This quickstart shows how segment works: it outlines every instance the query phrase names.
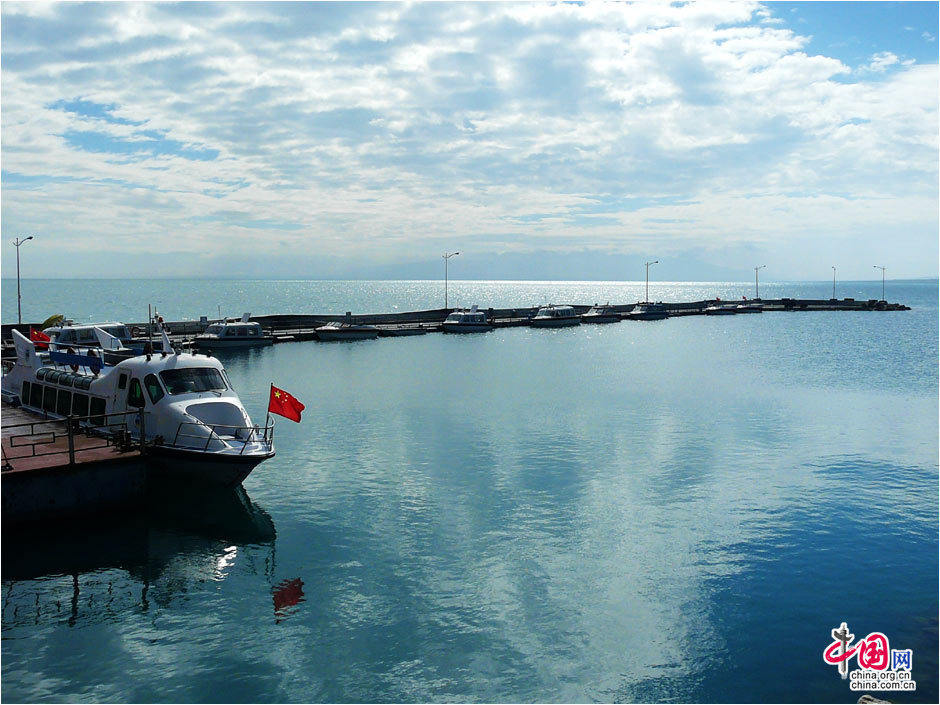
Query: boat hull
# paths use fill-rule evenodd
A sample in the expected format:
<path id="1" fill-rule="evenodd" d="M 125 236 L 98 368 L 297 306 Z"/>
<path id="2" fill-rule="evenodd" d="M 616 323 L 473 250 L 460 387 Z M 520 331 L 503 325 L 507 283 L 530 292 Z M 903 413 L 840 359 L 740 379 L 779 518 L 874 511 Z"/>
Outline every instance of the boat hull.
<path id="1" fill-rule="evenodd" d="M 322 341 L 349 341 L 375 339 L 379 334 L 378 330 L 326 330 L 316 329 L 317 338 Z"/>
<path id="2" fill-rule="evenodd" d="M 379 334 L 380 337 L 404 337 L 422 335 L 426 334 L 429 332 L 427 328 L 397 328 L 395 329 L 380 329 Z"/>
<path id="3" fill-rule="evenodd" d="M 626 316 L 631 320 L 662 320 L 668 318 L 669 314 L 666 312 L 647 312 L 643 313 L 636 313 L 638 314 L 631 313 Z"/>
<path id="4" fill-rule="evenodd" d="M 618 322 L 622 319 L 619 314 L 605 314 L 603 315 L 585 315 L 581 317 L 581 323 L 589 323 L 602 324 Z"/>
<path id="5" fill-rule="evenodd" d="M 736 311 L 732 309 L 711 309 L 713 310 L 706 309 L 705 314 L 708 315 L 735 315 Z"/>
<path id="6" fill-rule="evenodd" d="M 573 326 L 580 325 L 581 321 L 580 315 L 569 317 L 543 318 L 544 319 L 534 318 L 530 320 L 530 326 L 538 328 L 549 328 Z"/>
<path id="7" fill-rule="evenodd" d="M 194 341 L 194 344 L 201 349 L 224 349 L 235 348 L 258 347 L 265 346 L 274 344 L 273 338 L 250 339 L 240 340 L 210 339 L 205 339 L 201 340 L 197 337 Z"/>
<path id="8" fill-rule="evenodd" d="M 492 324 L 472 323 L 449 323 L 445 322 L 441 325 L 444 333 L 472 333 L 487 332 L 493 330 L 494 326 Z"/>
<path id="9" fill-rule="evenodd" d="M 258 464 L 274 456 L 275 452 L 260 454 L 230 454 L 212 453 L 161 446 L 152 446 L 147 449 L 146 460 L 148 482 L 159 484 L 184 482 L 188 485 L 197 485 L 203 487 L 236 487 L 247 477 Z"/>

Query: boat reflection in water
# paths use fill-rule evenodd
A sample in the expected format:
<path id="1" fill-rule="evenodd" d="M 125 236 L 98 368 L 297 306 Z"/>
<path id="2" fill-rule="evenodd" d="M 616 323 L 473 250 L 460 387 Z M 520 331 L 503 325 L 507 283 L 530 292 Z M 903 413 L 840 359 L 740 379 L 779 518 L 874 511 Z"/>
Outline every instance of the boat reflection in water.
<path id="1" fill-rule="evenodd" d="M 135 515 L 5 527 L 2 533 L 3 630 L 66 622 L 70 625 L 103 622 L 126 610 L 148 610 L 153 602 L 161 606 L 171 606 L 176 599 L 198 591 L 198 584 L 217 583 L 236 571 L 263 592 L 273 592 L 276 530 L 269 514 L 253 503 L 241 487 L 225 491 L 152 496 L 146 507 Z"/>

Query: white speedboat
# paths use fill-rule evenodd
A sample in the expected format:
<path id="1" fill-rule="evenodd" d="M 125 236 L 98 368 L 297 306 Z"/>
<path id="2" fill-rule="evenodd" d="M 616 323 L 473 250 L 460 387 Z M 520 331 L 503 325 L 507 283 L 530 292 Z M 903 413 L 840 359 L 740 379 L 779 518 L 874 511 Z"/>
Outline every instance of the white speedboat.
<path id="1" fill-rule="evenodd" d="M 586 313 L 581 316 L 582 323 L 596 323 L 600 324 L 618 322 L 623 319 L 620 313 L 609 307 L 609 303 L 603 307 L 596 304 Z"/>
<path id="2" fill-rule="evenodd" d="M 753 302 L 745 302 L 737 305 L 735 308 L 736 313 L 762 313 L 764 309 L 763 303 Z"/>
<path id="3" fill-rule="evenodd" d="M 705 315 L 733 315 L 737 313 L 737 306 L 734 304 L 723 304 L 715 303 L 705 308 Z"/>
<path id="4" fill-rule="evenodd" d="M 216 349 L 253 347 L 269 345 L 273 344 L 273 336 L 265 335 L 260 323 L 248 321 L 249 314 L 245 313 L 239 321 L 227 319 L 210 325 L 199 335 L 195 337 L 194 342 L 200 349 Z"/>
<path id="5" fill-rule="evenodd" d="M 581 317 L 576 313 L 574 308 L 570 306 L 561 306 L 549 305 L 539 309 L 537 313 L 530 321 L 530 325 L 534 327 L 554 327 L 573 326 L 580 325 L 581 321 Z"/>
<path id="6" fill-rule="evenodd" d="M 360 325 L 346 321 L 335 321 L 326 324 L 315 329 L 318 338 L 322 341 L 347 341 L 373 339 L 379 337 L 379 330 L 376 326 Z"/>
<path id="7" fill-rule="evenodd" d="M 219 360 L 203 355 L 169 353 L 134 356 L 111 365 L 94 348 L 74 346 L 75 352 L 39 352 L 25 336 L 13 330 L 17 360 L 2 379 L 3 396 L 19 402 L 25 409 L 48 418 L 62 419 L 70 416 L 90 432 L 111 435 L 119 434 L 146 445 L 147 472 L 156 479 L 175 478 L 187 484 L 234 486 L 241 482 L 256 465 L 274 455 L 273 423 L 262 428 L 252 423 Z M 165 349 L 172 349 L 167 336 L 161 332 Z"/>
<path id="8" fill-rule="evenodd" d="M 656 303 L 642 302 L 635 305 L 633 309 L 626 316 L 632 320 L 661 320 L 669 317 L 669 313 L 661 303 Z"/>
<path id="9" fill-rule="evenodd" d="M 457 310 L 450 313 L 444 321 L 442 325 L 443 332 L 448 333 L 463 333 L 484 332 L 493 330 L 494 326 L 487 318 L 483 311 L 479 311 L 477 305 L 473 305 L 469 311 L 465 310 Z"/>

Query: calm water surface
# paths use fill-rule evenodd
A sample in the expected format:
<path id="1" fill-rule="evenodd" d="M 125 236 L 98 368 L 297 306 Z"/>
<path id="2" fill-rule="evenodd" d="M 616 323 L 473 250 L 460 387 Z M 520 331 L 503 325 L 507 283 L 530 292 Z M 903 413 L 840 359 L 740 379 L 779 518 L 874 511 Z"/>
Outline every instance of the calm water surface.
<path id="1" fill-rule="evenodd" d="M 5 701 L 212 702 L 333 701 L 812 701 L 855 702 L 858 697 L 821 658 L 832 629 L 844 620 L 857 637 L 881 630 L 894 648 L 913 649 L 916 693 L 886 695 L 897 702 L 936 702 L 938 631 L 938 297 L 936 283 L 891 283 L 888 298 L 914 306 L 912 312 L 822 312 L 686 318 L 556 330 L 504 329 L 481 335 L 384 339 L 347 344 L 298 343 L 220 356 L 254 420 L 262 420 L 272 380 L 308 405 L 301 424 L 278 420 L 276 457 L 253 472 L 238 495 L 157 497 L 145 514 L 3 533 L 2 696 Z M 158 306 L 168 319 L 213 315 L 216 298 L 231 302 L 227 313 L 414 309 L 441 306 L 437 283 L 222 282 L 205 291 L 160 281 Z M 494 305 L 637 300 L 643 284 L 460 282 L 451 290 L 458 303 Z M 128 283 L 70 282 L 62 299 L 36 288 L 26 321 L 62 311 L 77 319 L 145 319 L 147 302 Z M 662 299 L 738 298 L 754 285 L 672 284 L 650 294 Z M 761 285 L 762 295 L 829 296 L 823 283 Z M 879 284 L 854 284 L 839 295 L 880 298 Z M 16 320 L 9 315 L 10 287 L 3 281 L 3 320 Z"/>

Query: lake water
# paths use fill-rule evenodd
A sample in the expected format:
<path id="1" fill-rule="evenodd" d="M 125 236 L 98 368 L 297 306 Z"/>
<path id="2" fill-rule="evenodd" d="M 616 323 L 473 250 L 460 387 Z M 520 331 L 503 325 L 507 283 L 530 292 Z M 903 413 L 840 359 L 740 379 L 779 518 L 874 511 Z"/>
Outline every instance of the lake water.
<path id="1" fill-rule="evenodd" d="M 159 497 L 145 513 L 3 532 L 2 697 L 5 701 L 208 702 L 608 701 L 855 702 L 858 696 L 821 657 L 841 621 L 857 636 L 883 631 L 894 649 L 912 649 L 915 693 L 881 693 L 894 702 L 938 701 L 938 286 L 933 282 L 888 282 L 888 299 L 913 306 L 908 312 L 812 312 L 673 319 L 554 330 L 515 328 L 468 336 L 432 335 L 351 343 L 295 343 L 219 355 L 254 420 L 263 421 L 271 381 L 307 404 L 301 425 L 278 419 L 277 456 L 251 473 L 240 495 Z M 97 281 L 24 281 L 24 321 L 62 312 L 77 320 L 145 320 L 148 301 L 169 320 L 224 314 L 411 310 L 443 306 L 443 287 L 437 282 Z M 622 303 L 644 298 L 642 283 L 451 282 L 450 305 L 519 306 L 543 303 Z M 653 299 L 741 298 L 754 284 L 656 284 Z M 761 295 L 829 298 L 832 283 L 761 283 Z M 841 283 L 837 295 L 880 299 L 881 282 Z M 3 281 L 3 321 L 15 321 L 15 282 Z"/>

